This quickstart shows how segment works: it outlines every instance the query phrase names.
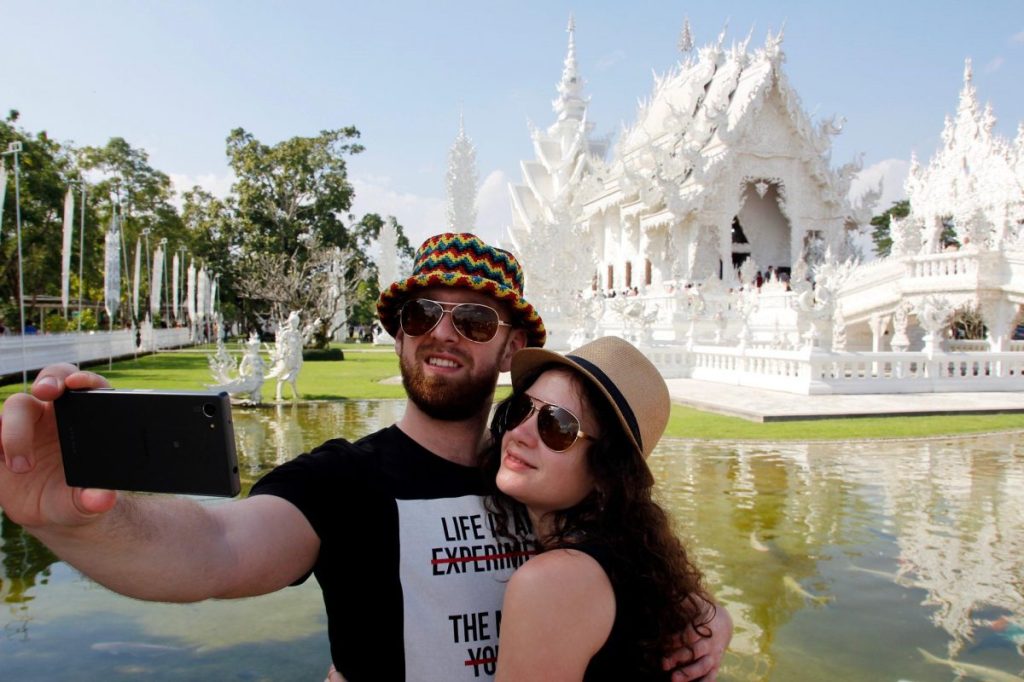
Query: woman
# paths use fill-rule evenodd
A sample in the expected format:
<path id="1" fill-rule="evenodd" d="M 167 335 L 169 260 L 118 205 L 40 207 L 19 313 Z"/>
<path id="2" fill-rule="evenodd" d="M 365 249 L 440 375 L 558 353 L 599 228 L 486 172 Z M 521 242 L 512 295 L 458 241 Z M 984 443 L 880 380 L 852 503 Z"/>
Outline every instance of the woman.
<path id="1" fill-rule="evenodd" d="M 670 407 L 669 392 L 658 370 L 630 343 L 608 336 L 585 345 L 565 356 L 533 347 L 516 353 L 511 366 L 514 394 L 499 405 L 492 425 L 494 444 L 483 460 L 487 479 L 496 483 L 488 503 L 500 528 L 512 528 L 511 516 L 524 509 L 529 514 L 541 552 L 516 571 L 507 588 L 502 611 L 497 680 L 667 680 L 661 666 L 662 654 L 672 648 L 673 635 L 692 627 L 705 636 L 714 612 L 698 571 L 672 532 L 667 514 L 652 500 L 653 476 L 645 463 L 667 424 Z"/>

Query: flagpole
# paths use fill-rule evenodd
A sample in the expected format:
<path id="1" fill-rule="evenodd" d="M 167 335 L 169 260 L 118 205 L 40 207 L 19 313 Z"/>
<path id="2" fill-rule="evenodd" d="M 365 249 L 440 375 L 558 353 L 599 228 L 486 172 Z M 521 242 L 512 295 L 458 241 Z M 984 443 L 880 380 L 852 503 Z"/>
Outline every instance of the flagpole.
<path id="1" fill-rule="evenodd" d="M 164 299 L 168 297 L 168 283 L 167 250 L 168 239 L 165 237 L 160 240 L 159 245 L 163 252 L 162 258 L 163 262 L 161 271 L 162 277 L 162 283 L 161 296 L 158 297 L 158 309 L 161 319 L 164 324 L 165 328 L 169 328 L 171 325 L 169 321 L 170 316 L 164 305 Z M 171 307 L 167 304 L 166 308 Z"/>
<path id="2" fill-rule="evenodd" d="M 25 329 L 24 294 L 22 251 L 22 242 L 20 204 L 20 176 L 19 155 L 22 151 L 22 143 L 18 141 L 9 142 L 7 150 L 3 155 L 13 155 L 15 183 L 15 202 L 16 224 L 18 268 L 18 286 L 20 321 L 23 383 L 23 390 L 28 392 Z"/>
<path id="3" fill-rule="evenodd" d="M 152 290 L 152 270 L 150 264 L 150 259 L 152 256 L 150 248 L 149 237 L 152 230 L 148 227 L 142 229 L 141 234 L 145 241 L 146 249 L 146 255 L 145 262 L 147 283 L 148 281 L 147 293 L 151 294 Z M 151 317 L 148 312 L 142 317 Z M 149 297 L 151 300 L 151 295 Z"/>
<path id="4" fill-rule="evenodd" d="M 80 333 L 82 322 L 82 313 L 83 291 L 84 284 L 83 279 L 84 245 L 85 212 L 86 190 L 86 184 L 83 178 L 81 182 L 80 240 L 79 267 L 78 317 L 77 329 Z"/>

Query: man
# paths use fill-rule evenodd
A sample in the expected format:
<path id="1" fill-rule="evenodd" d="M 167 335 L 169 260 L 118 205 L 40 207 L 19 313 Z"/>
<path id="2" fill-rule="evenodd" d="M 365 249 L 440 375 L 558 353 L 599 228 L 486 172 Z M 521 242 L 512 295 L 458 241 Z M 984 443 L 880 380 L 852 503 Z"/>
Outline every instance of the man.
<path id="1" fill-rule="evenodd" d="M 0 504 L 8 516 L 89 577 L 115 591 L 141 599 L 184 602 L 265 594 L 315 575 L 323 589 L 334 666 L 347 680 L 448 680 L 489 678 L 494 672 L 503 586 L 514 568 L 527 559 L 529 548 L 498 543 L 480 499 L 481 483 L 476 466 L 498 373 L 508 369 L 515 350 L 544 344 L 546 334 L 540 316 L 523 297 L 523 275 L 515 257 L 468 234 L 443 234 L 427 240 L 418 250 L 413 275 L 384 290 L 377 305 L 382 324 L 393 335 L 409 400 L 399 423 L 354 443 L 334 439 L 267 474 L 244 500 L 209 507 L 176 497 L 119 495 L 111 491 L 69 488 L 65 485 L 51 402 L 65 390 L 106 386 L 102 377 L 63 365 L 42 370 L 31 391 L 8 398 L 0 424 L 0 445 L 6 466 L 0 472 Z M 732 628 L 722 609 L 712 640 L 695 637 L 695 660 L 678 679 L 714 678 Z M 681 650 L 666 666 L 689 658 L 689 651 Z"/>

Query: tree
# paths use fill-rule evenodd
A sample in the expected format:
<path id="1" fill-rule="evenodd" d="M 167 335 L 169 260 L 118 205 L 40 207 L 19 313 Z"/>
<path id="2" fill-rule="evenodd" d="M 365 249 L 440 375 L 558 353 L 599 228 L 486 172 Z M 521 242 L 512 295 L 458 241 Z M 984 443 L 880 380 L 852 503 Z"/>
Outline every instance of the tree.
<path id="1" fill-rule="evenodd" d="M 891 207 L 881 214 L 872 218 L 870 223 L 874 228 L 872 235 L 878 257 L 882 258 L 887 256 L 891 253 L 892 243 L 890 232 L 890 221 L 893 216 L 899 219 L 906 218 L 910 211 L 909 200 L 904 199 L 893 203 Z"/>
<path id="2" fill-rule="evenodd" d="M 909 200 L 904 199 L 893 203 L 891 207 L 881 214 L 872 218 L 870 222 L 874 229 L 871 235 L 876 247 L 876 253 L 880 258 L 890 255 L 892 246 L 892 240 L 890 232 L 890 218 L 904 219 L 910 214 Z M 941 236 L 942 243 L 959 245 L 955 228 L 951 216 L 943 219 L 943 230 Z"/>
<path id="3" fill-rule="evenodd" d="M 340 217 L 347 215 L 355 192 L 348 180 L 344 155 L 360 153 L 364 147 L 348 141 L 360 135 L 354 126 L 335 130 L 325 130 L 315 137 L 294 137 L 272 146 L 265 145 L 241 127 L 231 131 L 227 139 L 227 154 L 231 168 L 238 179 L 233 188 L 237 196 L 238 215 L 244 236 L 243 249 L 281 254 L 292 254 L 302 250 L 301 235 L 311 235 L 320 243 L 343 247 L 350 245 L 348 232 Z"/>
<path id="4" fill-rule="evenodd" d="M 131 275 L 127 265 L 130 261 L 130 251 L 141 236 L 148 235 L 142 246 L 147 247 L 146 263 L 150 262 L 155 245 L 163 238 L 169 239 L 166 250 L 169 254 L 187 242 L 184 226 L 177 211 L 171 202 L 173 189 L 169 176 L 149 165 L 149 156 L 145 150 L 133 148 L 124 138 L 114 137 L 103 147 L 84 147 L 80 152 L 80 163 L 83 169 L 99 171 L 104 177 L 92 187 L 92 194 L 100 209 L 99 218 L 104 226 L 109 224 L 114 202 L 119 202 L 123 243 L 122 254 L 127 272 Z M 141 297 L 146 299 L 151 285 L 148 281 L 148 268 L 144 267 L 140 273 L 147 283 L 140 287 Z"/>
<path id="5" fill-rule="evenodd" d="M 301 276 L 315 276 L 323 265 L 319 260 L 322 254 L 335 248 L 347 253 L 355 248 L 355 241 L 341 218 L 348 215 L 355 192 L 348 180 L 345 156 L 361 152 L 364 147 L 351 141 L 360 133 L 353 127 L 322 131 L 316 137 L 294 137 L 272 146 L 265 145 L 242 128 L 232 130 L 226 141 L 229 164 L 238 178 L 233 188 L 236 198 L 233 224 L 229 232 L 234 286 L 247 305 L 246 315 L 249 325 L 261 326 L 267 316 L 280 319 L 303 300 L 308 302 L 301 306 L 305 319 L 313 312 L 307 290 L 298 283 Z M 281 291 L 269 281 L 268 267 L 281 268 L 282 278 L 292 282 L 292 292 Z"/>
<path id="6" fill-rule="evenodd" d="M 301 311 L 303 325 L 310 332 L 304 335 L 313 347 L 326 348 L 331 340 L 349 321 L 356 293 L 366 278 L 366 261 L 355 248 L 321 245 L 308 237 L 302 258 L 298 249 L 291 254 L 252 251 L 244 255 L 236 264 L 237 279 L 235 283 L 239 294 L 243 298 L 267 303 L 266 318 L 261 320 L 258 326 L 262 329 L 267 321 L 280 321 L 286 319 L 291 311 Z"/>
<path id="7" fill-rule="evenodd" d="M 8 186 L 4 203 L 0 239 L 0 302 L 6 305 L 0 313 L 9 323 L 18 319 L 17 295 L 19 287 L 16 214 L 19 207 L 21 220 L 23 281 L 26 300 L 38 295 L 60 295 L 61 249 L 63 224 L 64 198 L 70 184 L 80 177 L 71 148 L 51 139 L 45 131 L 33 134 L 16 126 L 20 114 L 13 109 L 4 121 L 0 121 L 0 147 L 5 151 L 11 142 L 21 142 L 23 151 L 19 154 L 19 202 L 16 196 L 12 157 L 3 157 L 8 171 Z"/>
<path id="8" fill-rule="evenodd" d="M 245 310 L 239 310 L 236 303 L 238 298 L 235 282 L 236 274 L 235 261 L 241 250 L 237 245 L 241 240 L 238 229 L 237 212 L 233 196 L 222 200 L 197 185 L 182 194 L 181 220 L 184 226 L 186 246 L 191 255 L 219 277 L 219 297 L 222 304 L 221 311 L 226 320 L 245 316 Z"/>

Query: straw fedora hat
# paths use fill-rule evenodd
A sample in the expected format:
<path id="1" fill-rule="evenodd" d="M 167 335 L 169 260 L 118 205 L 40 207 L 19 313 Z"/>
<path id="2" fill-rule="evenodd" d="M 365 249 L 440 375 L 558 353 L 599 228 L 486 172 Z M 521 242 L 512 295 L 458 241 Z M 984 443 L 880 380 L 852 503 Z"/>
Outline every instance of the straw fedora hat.
<path id="1" fill-rule="evenodd" d="M 668 421 L 671 403 L 668 388 L 659 371 L 643 353 L 627 341 L 617 337 L 608 336 L 599 338 L 563 355 L 555 352 L 536 348 L 524 348 L 513 356 L 511 367 L 512 384 L 515 390 L 521 390 L 523 381 L 534 369 L 549 365 L 570 367 L 600 390 L 609 402 L 639 455 L 646 459 L 653 450 L 663 433 Z"/>

